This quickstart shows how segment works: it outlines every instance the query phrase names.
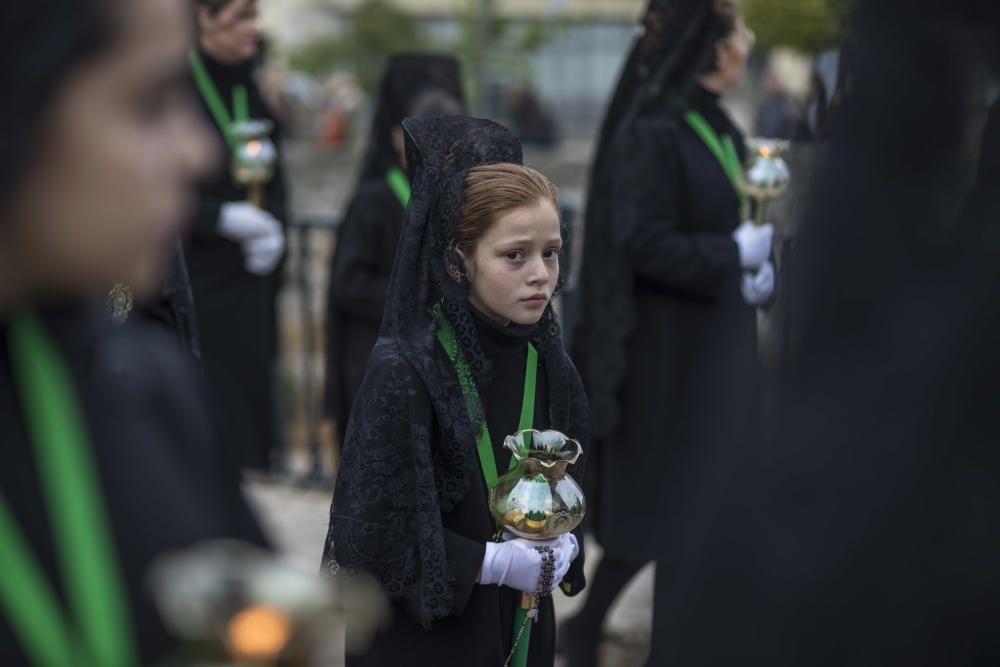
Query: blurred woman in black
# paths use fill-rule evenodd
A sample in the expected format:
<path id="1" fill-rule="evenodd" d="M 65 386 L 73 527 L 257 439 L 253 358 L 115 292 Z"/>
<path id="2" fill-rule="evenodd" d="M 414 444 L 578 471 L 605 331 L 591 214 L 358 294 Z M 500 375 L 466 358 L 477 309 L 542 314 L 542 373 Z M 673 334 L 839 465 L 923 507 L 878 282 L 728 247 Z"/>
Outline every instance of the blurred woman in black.
<path id="1" fill-rule="evenodd" d="M 335 420 L 342 444 L 350 410 L 363 378 L 368 358 L 377 338 L 385 304 L 385 295 L 410 190 L 404 158 L 402 120 L 408 116 L 462 113 L 464 106 L 460 65 L 456 59 L 446 55 L 406 53 L 391 57 L 384 74 L 372 124 L 371 135 L 357 190 L 352 197 L 337 236 L 337 244 L 330 272 L 327 318 L 327 336 L 326 405 L 328 414 Z"/>
<path id="2" fill-rule="evenodd" d="M 173 645 L 155 611 L 144 578 L 156 557 L 205 539 L 238 537 L 262 539 L 239 493 L 236 475 L 224 471 L 204 393 L 192 361 L 168 335 L 136 318 L 116 327 L 104 306 L 108 286 L 123 280 L 143 299 L 158 291 L 190 204 L 194 180 L 214 163 L 185 80 L 190 18 L 182 5 L 168 0 L 41 0 L 0 5 L 0 23 L 6 32 L 0 43 L 0 82 L 8 98 L 0 110 L 0 410 L 4 462 L 0 470 L 0 665 L 48 667 L 151 664 L 166 658 Z"/>
<path id="3" fill-rule="evenodd" d="M 1000 374 L 1000 240 L 998 236 L 1000 136 L 995 125 L 983 131 L 984 112 L 1000 76 L 1000 15 L 994 2 L 979 0 L 872 0 L 859 2 L 850 26 L 851 54 L 839 122 L 830 138 L 800 230 L 792 291 L 796 343 L 784 376 L 782 420 L 761 459 L 735 476 L 698 559 L 677 576 L 686 584 L 676 603 L 685 611 L 670 630 L 677 665 L 992 665 L 1000 663 L 1000 569 L 1000 502 L 997 403 Z"/>
<path id="4" fill-rule="evenodd" d="M 256 0 L 196 0 L 198 43 L 190 55 L 191 73 L 200 94 L 204 117 L 214 130 L 212 142 L 227 154 L 231 148 L 228 127 L 234 120 L 267 119 L 276 125 L 271 135 L 279 150 L 275 174 L 264 190 L 262 208 L 248 202 L 247 189 L 233 182 L 228 158 L 203 182 L 186 256 L 193 291 L 203 364 L 221 413 L 227 446 L 233 458 L 247 468 L 268 469 L 275 442 L 280 436 L 276 418 L 273 369 L 276 346 L 275 299 L 277 291 L 277 271 L 284 254 L 284 225 L 287 221 L 286 199 L 281 160 L 280 130 L 253 77 L 259 43 Z"/>
<path id="5" fill-rule="evenodd" d="M 580 290 L 583 310 L 574 345 L 593 410 L 596 463 L 592 509 L 596 536 L 605 551 L 583 611 L 567 625 L 560 641 L 573 666 L 594 665 L 603 619 L 615 596 L 646 561 L 657 560 L 655 622 L 670 623 L 674 613 L 669 607 L 677 565 L 689 556 L 706 519 L 691 512 L 695 498 L 708 493 L 758 441 L 759 366 L 757 356 L 756 310 L 771 300 L 776 275 L 770 257 L 771 225 L 756 227 L 748 223 L 742 186 L 743 136 L 720 105 L 719 96 L 739 84 L 753 40 L 736 4 L 728 0 L 652 0 L 602 127 L 589 189 Z M 650 665 L 665 665 L 659 636 L 655 632 Z"/>

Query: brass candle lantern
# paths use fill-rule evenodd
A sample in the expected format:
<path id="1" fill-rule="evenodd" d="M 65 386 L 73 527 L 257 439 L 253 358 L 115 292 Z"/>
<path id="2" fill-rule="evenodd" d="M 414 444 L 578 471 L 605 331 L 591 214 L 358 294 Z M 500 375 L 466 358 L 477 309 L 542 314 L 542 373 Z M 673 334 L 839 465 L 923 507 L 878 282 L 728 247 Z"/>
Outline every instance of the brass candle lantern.
<path id="1" fill-rule="evenodd" d="M 750 152 L 749 163 L 745 173 L 744 185 L 748 196 L 756 202 L 754 224 L 760 226 L 767 222 L 766 213 L 768 204 L 783 193 L 789 186 L 791 179 L 790 170 L 782 155 L 790 148 L 790 141 L 755 137 L 747 140 L 746 144 Z"/>
<path id="2" fill-rule="evenodd" d="M 275 164 L 277 159 L 277 150 L 270 136 L 273 129 L 273 122 L 264 118 L 233 123 L 229 128 L 233 141 L 231 171 L 234 182 L 248 189 L 248 201 L 259 208 L 263 206 L 263 189 L 273 177 Z"/>
<path id="3" fill-rule="evenodd" d="M 583 450 L 580 443 L 557 431 L 526 429 L 506 437 L 503 446 L 510 450 L 516 462 L 516 467 L 500 477 L 490 490 L 489 504 L 492 516 L 501 528 L 519 537 L 531 540 L 548 540 L 570 532 L 578 526 L 585 516 L 586 508 L 584 493 L 573 477 L 567 474 L 567 467 L 576 463 Z M 522 598 L 522 609 L 534 608 L 534 597 L 526 593 Z"/>
<path id="4" fill-rule="evenodd" d="M 345 638 L 354 650 L 362 648 L 387 617 L 388 606 L 375 580 L 362 576 L 328 578 L 300 570 L 264 551 L 245 543 L 223 540 L 197 544 L 182 551 L 164 556 L 155 562 L 147 579 L 164 625 L 181 641 L 177 656 L 162 663 L 166 667 L 311 667 L 319 663 L 322 649 L 350 617 L 355 636 Z"/>

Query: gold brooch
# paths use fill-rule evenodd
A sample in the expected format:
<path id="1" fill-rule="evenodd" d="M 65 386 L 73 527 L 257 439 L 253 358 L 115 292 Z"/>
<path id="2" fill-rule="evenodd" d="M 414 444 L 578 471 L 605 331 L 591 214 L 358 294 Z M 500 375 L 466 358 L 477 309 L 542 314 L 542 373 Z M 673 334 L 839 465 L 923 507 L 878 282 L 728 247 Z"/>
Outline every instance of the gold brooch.
<path id="1" fill-rule="evenodd" d="M 115 322 L 122 325 L 128 318 L 134 306 L 134 297 L 131 289 L 126 283 L 118 283 L 109 291 L 107 299 L 107 306 Z"/>

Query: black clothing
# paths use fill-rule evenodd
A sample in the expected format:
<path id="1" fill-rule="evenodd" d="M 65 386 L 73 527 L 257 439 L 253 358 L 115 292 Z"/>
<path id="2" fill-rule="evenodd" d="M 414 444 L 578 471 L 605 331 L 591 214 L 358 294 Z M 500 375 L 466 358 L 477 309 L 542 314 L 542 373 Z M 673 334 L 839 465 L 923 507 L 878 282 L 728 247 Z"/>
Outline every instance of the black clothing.
<path id="1" fill-rule="evenodd" d="M 395 605 L 393 623 L 376 638 L 371 651 L 365 658 L 349 658 L 348 665 L 440 664 L 445 665 L 502 665 L 511 648 L 515 607 L 520 603 L 521 593 L 509 588 L 477 585 L 475 580 L 484 556 L 484 543 L 492 539 L 495 529 L 488 507 L 488 491 L 478 464 L 471 479 L 464 480 L 473 491 L 451 509 L 440 514 L 448 570 L 455 579 L 455 600 L 449 616 L 435 621 L 430 633 L 400 605 Z M 494 377 L 482 397 L 498 471 L 506 471 L 511 458 L 510 451 L 502 446 L 505 436 L 517 430 L 521 407 L 527 346 L 532 330 L 508 333 L 474 313 L 473 321 L 485 354 L 494 367 Z M 538 622 L 533 625 L 529 650 L 529 665 L 551 665 L 553 660 L 555 621 L 551 597 L 541 600 Z M 535 404 L 535 428 L 544 429 L 550 425 L 548 390 L 549 385 L 544 364 L 540 358 Z M 385 382 L 383 349 L 373 355 L 367 383 Z M 439 348 L 437 362 L 451 364 L 444 350 Z M 427 403 L 426 392 L 417 384 L 412 388 Z M 406 373 L 405 368 L 393 364 L 396 374 Z M 370 417 L 377 413 L 362 411 Z"/>
<path id="2" fill-rule="evenodd" d="M 407 118 L 407 158 L 414 186 L 390 286 L 384 323 L 350 420 L 332 507 L 324 563 L 329 569 L 360 568 L 375 576 L 395 606 L 392 624 L 380 634 L 368 655 L 366 665 L 429 664 L 475 666 L 502 665 L 511 642 L 514 607 L 519 595 L 511 590 L 475 584 L 487 541 L 494 531 L 475 443 L 484 419 L 496 449 L 518 426 L 527 339 L 537 348 L 542 370 L 536 395 L 536 426 L 550 426 L 586 443 L 588 411 L 580 382 L 563 349 L 551 306 L 531 331 L 502 330 L 470 312 L 467 280 L 454 281 L 447 266 L 458 259 L 447 255 L 468 168 L 479 164 L 521 161 L 520 144 L 502 127 L 490 122 L 459 117 Z M 467 361 L 482 403 L 470 412 L 449 357 L 436 339 L 432 307 L 438 303 L 454 331 L 460 352 Z M 531 665 L 551 664 L 554 639 L 551 602 L 545 602 L 531 641 Z M 584 587 L 581 554 L 564 580 L 574 594 Z M 576 478 L 583 474 L 582 461 L 569 469 Z M 497 465 L 502 468 L 510 456 L 502 452 Z"/>
<path id="3" fill-rule="evenodd" d="M 479 342 L 493 370 L 492 380 L 482 393 L 486 418 L 498 471 L 507 471 L 511 458 L 511 452 L 503 446 L 504 438 L 518 429 L 522 402 L 528 343 L 534 331 L 534 326 L 509 325 L 505 327 L 492 321 L 470 304 L 469 310 L 472 315 Z M 543 362 L 540 358 L 539 365 L 541 371 L 536 378 L 535 421 L 532 427 L 541 430 L 549 428 L 549 386 Z"/>
<path id="4" fill-rule="evenodd" d="M 349 414 L 363 377 L 369 356 L 377 338 L 385 306 L 386 294 L 406 207 L 386 181 L 388 170 L 402 168 L 392 139 L 393 133 L 421 96 L 430 91 L 441 91 L 453 99 L 460 111 L 464 106 L 460 64 L 453 56 L 405 52 L 391 57 L 385 70 L 372 124 L 369 142 L 359 184 L 338 231 L 337 244 L 331 267 L 327 304 L 327 358 L 325 404 L 327 413 L 336 420 L 340 443 L 344 442 Z"/>
<path id="5" fill-rule="evenodd" d="M 350 410 L 362 382 L 370 353 L 377 339 L 385 305 L 385 298 L 405 211 L 401 201 L 391 189 L 382 175 L 361 184 L 338 231 L 337 242 L 331 268 L 327 307 L 327 334 L 326 409 L 337 422 L 341 444 L 344 440 Z"/>
<path id="6" fill-rule="evenodd" d="M 235 538 L 263 544 L 264 540 L 240 494 L 237 473 L 216 456 L 215 431 L 205 407 L 207 401 L 193 360 L 162 332 L 140 321 L 114 325 L 101 304 L 93 308 L 64 306 L 39 312 L 72 377 L 87 431 L 109 525 L 143 664 L 164 658 L 174 643 L 159 621 L 145 579 L 150 564 L 158 556 L 208 539 Z M 4 426 L 3 441 L 4 465 L 0 467 L 0 490 L 48 581 L 62 602 L 66 594 L 23 410 L 12 373 L 5 323 L 0 318 L 0 414 Z M 18 639 L 0 616 L 0 665 L 26 665 Z"/>
<path id="7" fill-rule="evenodd" d="M 196 358 L 200 358 L 200 349 L 197 324 L 195 313 L 193 294 L 182 247 L 179 244 L 172 258 L 160 294 L 153 299 L 140 305 L 138 311 L 139 315 L 160 325 L 175 336 L 178 343 Z"/>
<path id="8" fill-rule="evenodd" d="M 712 94 L 697 85 L 697 74 L 714 61 L 721 24 L 706 0 L 651 0 L 644 22 L 645 29 L 632 50 L 604 120 L 590 179 L 580 283 L 581 315 L 574 340 L 574 358 L 579 362 L 594 412 L 592 467 L 596 479 L 589 489 L 592 527 L 608 558 L 635 564 L 657 560 L 653 645 L 647 665 L 668 664 L 661 654 L 676 612 L 670 605 L 681 563 L 696 553 L 726 482 L 759 440 L 760 371 L 757 356 L 756 311 L 741 298 L 739 248 L 730 236 L 741 222 L 741 201 L 719 160 L 682 116 L 686 109 L 697 110 L 720 137 L 729 136 L 742 161 L 744 139 Z M 582 612 L 591 626 L 606 593 Z"/>
<path id="9" fill-rule="evenodd" d="M 669 98 L 656 112 L 639 119 L 631 131 L 624 131 L 614 200 L 618 203 L 614 239 L 632 270 L 630 283 L 620 286 L 635 303 L 635 319 L 627 350 L 627 369 L 620 394 L 620 425 L 610 436 L 607 460 L 602 453 L 594 524 L 598 539 L 613 555 L 651 560 L 680 545 L 685 512 L 683 498 L 699 488 L 695 463 L 728 466 L 726 449 L 711 451 L 709 443 L 741 451 L 756 440 L 753 421 L 758 370 L 756 339 L 756 310 L 741 300 L 738 248 L 729 235 L 740 224 L 739 200 L 722 167 L 695 132 L 683 120 Z M 720 134 L 729 135 L 740 148 L 743 137 L 718 106 L 717 99 L 702 90 L 690 102 Z M 640 467 L 615 465 L 615 461 L 643 461 Z M 662 526 L 653 534 L 647 529 L 651 525 Z"/>
<path id="10" fill-rule="evenodd" d="M 999 230 L 994 222 L 1000 215 L 1000 199 L 996 195 L 996 185 L 1000 180 L 1000 98 L 989 107 L 987 120 L 983 129 L 976 177 L 964 205 L 957 229 L 957 236 L 966 246 L 968 251 L 974 252 L 985 244 L 989 247 L 996 248 Z"/>
<path id="11" fill-rule="evenodd" d="M 744 465 L 747 457 L 758 454 L 761 442 L 760 408 L 761 372 L 757 354 L 757 310 L 744 302 L 739 287 L 741 273 L 738 248 L 730 236 L 740 221 L 740 202 L 722 167 L 695 132 L 678 115 L 669 99 L 658 118 L 640 118 L 633 131 L 623 133 L 622 155 L 632 156 L 622 161 L 614 196 L 619 205 L 614 233 L 634 271 L 635 326 L 628 345 L 628 370 L 620 393 L 622 422 L 610 438 L 614 460 L 642 461 L 647 464 L 619 475 L 610 461 L 600 468 L 595 531 L 599 542 L 613 557 L 656 559 L 651 665 L 668 664 L 669 630 L 682 610 L 674 605 L 677 567 L 696 556 L 706 529 L 724 496 L 728 479 Z M 729 135 L 742 155 L 743 138 L 718 106 L 717 98 L 701 91 L 689 101 L 718 133 Z"/>
<path id="12" fill-rule="evenodd" d="M 897 0 L 859 2 L 853 42 L 850 94 L 844 101 L 842 121 L 829 143 L 816 189 L 800 228 L 793 291 L 797 345 L 785 378 L 778 435 L 761 459 L 738 473 L 698 558 L 680 576 L 688 586 L 674 598 L 680 613 L 670 635 L 676 665 L 994 665 L 1000 663 L 1000 640 L 995 630 L 1000 614 L 1000 487 L 996 408 L 1000 298 L 996 236 L 977 236 L 978 244 L 958 244 L 954 234 L 970 157 L 968 140 L 979 120 L 961 100 L 977 99 L 982 55 L 969 47 L 978 37 L 997 47 L 997 6 L 983 4 L 982 13 L 970 13 L 965 2 L 939 3 L 934 12 Z M 996 211 L 996 186 L 980 205 Z M 998 158 L 987 152 L 983 166 Z"/>
<path id="13" fill-rule="evenodd" d="M 728 479 L 760 445 L 759 403 L 761 375 L 757 353 L 756 309 L 743 302 L 739 287 L 741 272 L 737 246 L 729 236 L 740 222 L 739 199 L 721 166 L 696 133 L 682 120 L 673 100 L 666 99 L 658 114 L 640 118 L 632 131 L 624 131 L 614 199 L 618 203 L 614 239 L 633 271 L 630 282 L 620 287 L 631 292 L 636 315 L 626 352 L 627 369 L 620 395 L 620 424 L 596 450 L 598 469 L 593 509 L 595 535 L 609 557 L 638 563 L 658 561 L 654 602 L 654 643 L 648 665 L 663 664 L 661 623 L 670 628 L 673 610 L 669 607 L 679 563 L 695 555 Z M 742 138 L 711 95 L 701 91 L 689 101 L 719 134 L 731 136 L 735 145 L 742 148 Z"/>
<path id="14" fill-rule="evenodd" d="M 572 337 L 574 361 L 579 365 L 593 411 L 593 434 L 599 450 L 601 439 L 610 435 L 619 422 L 620 390 L 627 367 L 627 342 L 635 322 L 635 305 L 629 290 L 622 287 L 631 284 L 632 269 L 623 253 L 615 251 L 613 231 L 616 224 L 617 202 L 613 195 L 621 156 L 629 157 L 623 150 L 623 133 L 633 131 L 638 118 L 652 106 L 662 108 L 664 91 L 675 90 L 683 95 L 692 85 L 691 76 L 715 55 L 714 42 L 709 42 L 711 3 L 701 0 L 650 0 L 643 22 L 643 29 L 630 52 L 603 120 L 588 183 L 583 260 L 578 288 L 581 314 Z"/>
<path id="15" fill-rule="evenodd" d="M 274 303 L 281 266 L 271 276 L 256 276 L 246 271 L 244 254 L 239 244 L 219 235 L 217 230 L 221 206 L 227 202 L 247 200 L 247 190 L 232 183 L 228 159 L 217 172 L 201 186 L 199 203 L 186 256 L 199 329 L 202 358 L 209 384 L 220 408 L 224 440 L 234 459 L 249 467 L 268 468 L 271 450 L 280 433 L 276 422 L 273 371 L 276 343 Z M 275 117 L 268 109 L 254 81 L 251 63 L 238 66 L 222 65 L 203 52 L 201 57 L 224 102 L 229 103 L 232 88 L 240 83 L 247 89 L 249 117 L 271 119 L 277 129 L 271 134 L 279 152 L 274 178 L 264 188 L 264 207 L 283 224 L 287 223 L 284 177 L 280 159 L 280 132 Z M 202 99 L 205 119 L 215 131 L 220 151 L 229 154 L 223 136 Z"/>
<path id="16" fill-rule="evenodd" d="M 461 67 L 459 61 L 451 55 L 428 53 L 398 53 L 389 58 L 382 79 L 371 127 L 371 132 L 360 177 L 361 183 L 384 177 L 388 169 L 399 166 L 399 157 L 392 140 L 392 132 L 406 117 L 414 114 L 412 106 L 422 93 L 432 90 L 442 90 L 454 99 L 461 110 L 465 107 Z"/>

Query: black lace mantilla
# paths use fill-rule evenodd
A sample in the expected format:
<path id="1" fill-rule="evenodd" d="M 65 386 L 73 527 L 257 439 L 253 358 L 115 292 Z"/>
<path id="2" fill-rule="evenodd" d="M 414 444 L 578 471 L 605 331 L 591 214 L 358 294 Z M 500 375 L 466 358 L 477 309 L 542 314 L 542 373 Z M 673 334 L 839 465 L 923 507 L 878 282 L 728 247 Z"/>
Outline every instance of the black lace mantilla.
<path id="1" fill-rule="evenodd" d="M 463 117 L 438 116 L 406 119 L 403 124 L 412 192 L 390 282 L 381 332 L 349 421 L 324 556 L 324 567 L 336 573 L 341 567 L 363 569 L 377 578 L 390 598 L 402 601 L 413 616 L 426 626 L 451 613 L 454 582 L 450 580 L 442 534 L 441 515 L 461 501 L 480 472 L 475 445 L 484 415 L 469 415 L 456 374 L 437 341 L 432 306 L 440 302 L 481 393 L 490 381 L 490 364 L 482 350 L 467 302 L 469 287 L 456 254 L 451 250 L 467 172 L 473 166 L 495 163 L 523 163 L 520 143 L 506 128 L 490 121 Z M 550 305 L 536 327 L 532 341 L 547 363 L 552 427 L 585 439 L 588 427 L 589 411 L 579 377 L 564 350 L 556 317 Z M 582 474 L 583 464 L 576 464 L 574 473 Z"/>

